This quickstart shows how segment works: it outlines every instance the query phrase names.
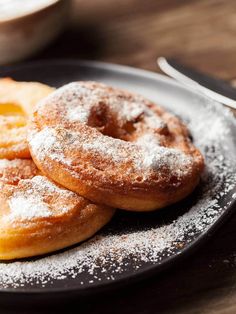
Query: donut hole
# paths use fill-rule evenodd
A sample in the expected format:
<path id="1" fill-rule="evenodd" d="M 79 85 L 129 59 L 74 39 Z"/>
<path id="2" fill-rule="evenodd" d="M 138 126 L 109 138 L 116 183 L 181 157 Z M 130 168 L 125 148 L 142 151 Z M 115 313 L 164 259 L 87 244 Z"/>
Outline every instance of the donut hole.
<path id="1" fill-rule="evenodd" d="M 130 136 L 136 131 L 135 122 L 131 121 L 125 121 L 119 120 L 119 119 L 116 114 L 112 112 L 108 106 L 105 103 L 101 102 L 95 106 L 91 108 L 89 117 L 88 122 L 88 126 L 95 128 L 104 135 L 106 135 L 113 138 L 120 139 L 125 141 L 129 141 L 130 140 Z"/>
<path id="2" fill-rule="evenodd" d="M 119 138 L 119 128 L 117 124 L 117 122 L 115 118 L 110 111 L 108 107 L 105 103 L 101 102 L 100 102 L 91 108 L 89 117 L 88 122 L 88 126 L 95 128 L 103 134 L 106 135 L 111 136 L 109 137 Z"/>
<path id="3" fill-rule="evenodd" d="M 109 115 L 108 108 L 106 104 L 102 102 L 99 102 L 99 104 L 91 108 L 89 117 L 88 124 L 90 127 L 99 128 L 105 127 L 108 124 L 109 120 Z"/>
<path id="4" fill-rule="evenodd" d="M 135 127 L 134 123 L 133 123 L 129 121 L 128 121 L 124 124 L 123 129 L 126 133 L 127 134 L 131 135 L 132 134 L 136 131 L 136 127 Z"/>
<path id="5" fill-rule="evenodd" d="M 104 131 L 103 134 L 118 139 L 129 142 L 132 141 L 133 138 L 137 138 L 135 134 L 137 130 L 134 123 L 130 121 L 118 121 L 116 118 L 115 120 L 114 118 L 113 123 L 109 129 L 107 127 Z"/>

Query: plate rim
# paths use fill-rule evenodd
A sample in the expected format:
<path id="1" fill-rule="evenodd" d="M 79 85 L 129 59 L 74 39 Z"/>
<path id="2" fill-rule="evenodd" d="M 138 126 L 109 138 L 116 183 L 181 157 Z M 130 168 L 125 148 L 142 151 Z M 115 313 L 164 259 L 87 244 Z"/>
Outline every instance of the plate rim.
<path id="1" fill-rule="evenodd" d="M 232 202 L 220 216 L 220 220 L 218 219 L 206 230 L 203 232 L 187 246 L 178 253 L 167 258 L 163 262 L 147 266 L 147 268 L 133 273 L 129 275 L 125 275 L 113 281 L 108 281 L 104 283 L 100 282 L 90 286 L 85 287 L 81 286 L 55 288 L 51 287 L 45 288 L 29 288 L 29 292 L 23 288 L 0 288 L 0 294 L 5 295 L 9 294 L 20 295 L 39 295 L 67 293 L 75 293 L 83 295 L 92 294 L 96 292 L 101 292 L 110 289 L 118 288 L 123 285 L 127 285 L 158 274 L 165 271 L 170 267 L 178 263 L 183 259 L 194 253 L 198 248 L 211 238 L 213 234 L 217 231 L 234 212 L 236 208 L 236 199 L 232 199 Z M 206 99 L 209 103 L 210 100 L 207 96 L 197 91 L 178 82 L 171 78 L 161 74 L 150 71 L 129 66 L 92 60 L 68 59 L 61 58 L 57 59 L 45 59 L 25 62 L 13 65 L 0 66 L 0 77 L 4 76 L 4 72 L 8 72 L 23 69 L 25 69 L 40 65 L 44 66 L 69 65 L 86 66 L 92 68 L 102 69 L 113 72 L 117 72 L 125 74 L 132 74 L 139 77 L 162 81 L 173 86 L 175 86 L 189 92 Z M 219 106 L 224 107 L 226 111 L 231 112 L 229 109 L 218 102 L 213 102 Z M 236 117 L 230 121 L 236 126 Z"/>
<path id="2" fill-rule="evenodd" d="M 157 78 L 162 81 L 170 84 L 174 86 L 178 86 L 186 91 L 190 91 L 194 93 L 199 96 L 207 97 L 196 90 L 189 86 L 184 85 L 172 78 L 163 74 L 144 69 L 133 67 L 134 66 L 120 64 L 94 60 L 70 58 L 71 59 L 61 58 L 52 58 L 50 59 L 41 59 L 33 61 L 28 61 L 11 65 L 0 65 L 0 77 L 4 71 L 8 72 L 14 70 L 25 68 L 29 68 L 34 66 L 43 65 L 61 65 L 65 64 L 72 65 L 76 63 L 78 65 L 96 68 L 108 70 L 112 71 L 114 70 L 122 73 L 133 74 L 147 78 L 147 77 L 156 80 Z M 216 100 L 215 102 L 219 104 Z"/>

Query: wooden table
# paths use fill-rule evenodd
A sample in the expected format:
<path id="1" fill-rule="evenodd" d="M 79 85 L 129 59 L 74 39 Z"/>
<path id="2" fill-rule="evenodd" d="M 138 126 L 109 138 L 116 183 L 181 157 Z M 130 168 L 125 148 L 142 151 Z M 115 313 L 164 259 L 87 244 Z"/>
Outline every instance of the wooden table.
<path id="1" fill-rule="evenodd" d="M 236 77 L 236 0 L 103 0 L 88 1 L 78 0 L 73 2 L 72 23 L 70 30 L 66 31 L 57 41 L 43 52 L 34 57 L 32 60 L 46 58 L 83 58 L 100 60 L 134 66 L 158 72 L 156 65 L 156 58 L 161 55 L 176 57 L 187 64 L 224 79 L 233 81 Z M 44 310 L 44 313 L 114 313 L 130 314 L 163 313 L 236 314 L 236 215 L 234 215 L 213 238 L 193 255 L 174 268 L 145 282 L 141 282 L 133 286 L 114 292 L 109 295 L 103 295 L 88 299 L 70 301 L 56 309 Z M 34 311 L 25 309 L 23 313 L 38 313 L 42 311 L 34 309 Z M 9 310 L 5 313 L 17 313 Z"/>

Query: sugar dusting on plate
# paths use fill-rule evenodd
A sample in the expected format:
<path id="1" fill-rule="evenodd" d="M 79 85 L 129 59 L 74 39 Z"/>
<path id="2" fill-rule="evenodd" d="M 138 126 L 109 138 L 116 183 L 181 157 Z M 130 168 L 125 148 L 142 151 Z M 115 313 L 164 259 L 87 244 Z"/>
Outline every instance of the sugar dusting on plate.
<path id="1" fill-rule="evenodd" d="M 146 265 L 159 263 L 170 256 L 177 254 L 200 234 L 205 232 L 218 218 L 236 197 L 235 183 L 236 179 L 235 162 L 227 146 L 227 137 L 232 140 L 232 135 L 229 127 L 231 123 L 235 128 L 235 123 L 228 110 L 222 108 L 216 104 L 208 104 L 200 108 L 197 115 L 190 107 L 188 112 L 179 112 L 177 107 L 174 112 L 181 115 L 187 123 L 192 134 L 196 145 L 204 155 L 206 163 L 206 167 L 202 178 L 200 195 L 194 204 L 183 214 L 165 224 L 158 219 L 150 228 L 124 228 L 118 232 L 112 229 L 112 224 L 88 241 L 72 249 L 68 249 L 64 252 L 31 261 L 26 261 L 6 263 L 0 263 L 0 286 L 4 288 L 32 286 L 39 287 L 53 285 L 54 280 L 63 280 L 67 278 L 76 278 L 76 282 L 84 286 L 91 285 L 95 283 L 114 280 L 131 271 L 135 272 L 139 269 L 144 269 Z M 227 197 L 228 204 L 221 206 L 221 199 Z"/>

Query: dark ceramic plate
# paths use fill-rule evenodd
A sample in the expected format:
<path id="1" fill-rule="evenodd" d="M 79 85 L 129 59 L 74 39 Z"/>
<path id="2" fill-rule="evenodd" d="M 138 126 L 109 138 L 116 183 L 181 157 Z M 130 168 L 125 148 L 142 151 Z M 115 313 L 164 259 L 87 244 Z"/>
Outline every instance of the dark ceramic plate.
<path id="1" fill-rule="evenodd" d="M 12 77 L 17 80 L 38 81 L 57 87 L 69 82 L 77 80 L 92 80 L 104 82 L 111 85 L 137 92 L 165 107 L 179 116 L 188 124 L 194 142 L 201 150 L 205 157 L 206 167 L 202 180 L 195 192 L 182 202 L 159 211 L 151 213 L 133 213 L 118 211 L 113 220 L 93 239 L 75 247 L 41 258 L 8 264 L 0 263 L 0 291 L 7 293 L 29 293 L 38 294 L 66 292 L 83 294 L 105 289 L 149 276 L 154 273 L 162 271 L 173 264 L 206 240 L 222 223 L 233 211 L 236 193 L 236 183 L 235 179 L 236 167 L 234 159 L 236 155 L 236 134 L 235 123 L 228 110 L 204 97 L 180 85 L 167 77 L 149 72 L 132 68 L 109 64 L 93 62 L 69 61 L 58 60 L 54 61 L 39 62 L 11 67 L 2 67 L 0 75 Z M 31 273 L 25 275 L 27 267 L 32 269 Z M 46 268 L 49 263 L 52 270 Z M 20 275 L 19 268 L 24 269 Z"/>

